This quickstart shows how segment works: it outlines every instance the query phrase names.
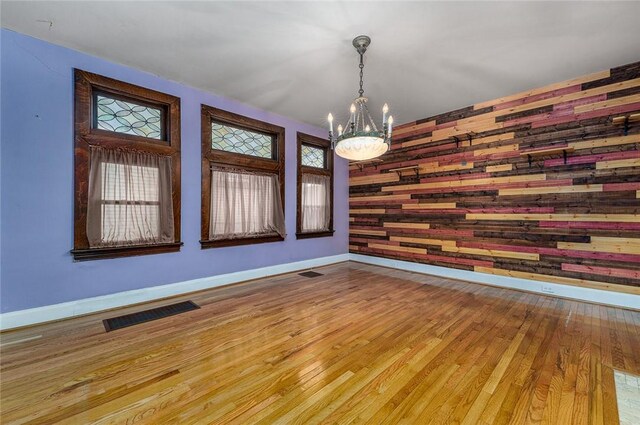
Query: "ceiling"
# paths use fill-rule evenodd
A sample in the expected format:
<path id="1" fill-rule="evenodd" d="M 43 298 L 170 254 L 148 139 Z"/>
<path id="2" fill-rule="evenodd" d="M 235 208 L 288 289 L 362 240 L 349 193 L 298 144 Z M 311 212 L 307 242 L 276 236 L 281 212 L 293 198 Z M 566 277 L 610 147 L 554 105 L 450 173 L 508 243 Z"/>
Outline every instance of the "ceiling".
<path id="1" fill-rule="evenodd" d="M 357 95 L 358 81 L 357 55 L 350 42 L 355 35 L 368 34 L 373 40 L 365 59 L 365 93 L 369 98 L 372 111 L 379 110 L 385 101 L 389 103 L 396 122 L 408 122 L 535 87 L 640 60 L 640 2 L 189 2 L 185 1 L 145 2 L 2 1 L 1 20 L 3 27 L 133 67 L 312 124 L 324 126 L 329 110 L 344 122 L 351 99 Z"/>

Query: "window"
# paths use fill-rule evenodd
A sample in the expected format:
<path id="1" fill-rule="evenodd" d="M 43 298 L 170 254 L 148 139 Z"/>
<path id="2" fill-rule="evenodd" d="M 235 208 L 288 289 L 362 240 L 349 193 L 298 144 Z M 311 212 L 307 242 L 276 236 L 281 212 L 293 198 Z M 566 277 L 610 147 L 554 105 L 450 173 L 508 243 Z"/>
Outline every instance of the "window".
<path id="1" fill-rule="evenodd" d="M 306 238 L 332 236 L 334 232 L 333 227 L 333 156 L 330 150 L 330 141 L 301 133 L 297 133 L 298 164 L 297 183 L 297 225 L 296 234 L 298 239 Z"/>
<path id="2" fill-rule="evenodd" d="M 85 260 L 178 251 L 180 247 L 180 129 L 179 125 L 180 103 L 178 98 L 80 70 L 75 71 L 75 224 L 73 257 L 77 260 Z"/>
<path id="3" fill-rule="evenodd" d="M 106 149 L 92 145 L 90 150 L 89 185 L 89 195 L 87 211 L 87 235 L 90 247 L 110 247 L 166 243 L 173 243 L 173 213 L 171 199 L 171 158 L 157 155 Z"/>
<path id="4" fill-rule="evenodd" d="M 201 244 L 202 248 L 280 241 L 285 238 L 284 209 L 284 128 L 211 107 L 202 105 L 202 203 Z"/>
<path id="5" fill-rule="evenodd" d="M 214 122 L 211 123 L 212 134 L 212 149 L 216 149 L 224 151 L 254 156 L 264 158 L 273 159 L 273 141 L 274 137 L 270 135 L 253 132 Z"/>
<path id="6" fill-rule="evenodd" d="M 324 169 L 326 160 L 326 150 L 322 148 L 315 147 L 310 145 L 302 144 L 301 149 L 301 164 L 304 166 L 317 168 Z"/>
<path id="7" fill-rule="evenodd" d="M 284 235 L 284 219 L 277 175 L 273 174 L 259 174 L 242 170 L 227 170 L 223 168 L 213 167 L 211 173 L 211 208 L 209 234 L 209 240 L 222 240 L 236 238 L 247 238 L 267 235 L 271 236 Z"/>
<path id="8" fill-rule="evenodd" d="M 139 102 L 131 101 L 127 101 L 122 98 L 112 95 L 95 91 L 94 96 L 93 119 L 95 128 L 126 134 L 135 135 L 160 140 L 164 139 L 163 129 L 166 119 L 162 108 L 149 105 L 143 105 Z"/>

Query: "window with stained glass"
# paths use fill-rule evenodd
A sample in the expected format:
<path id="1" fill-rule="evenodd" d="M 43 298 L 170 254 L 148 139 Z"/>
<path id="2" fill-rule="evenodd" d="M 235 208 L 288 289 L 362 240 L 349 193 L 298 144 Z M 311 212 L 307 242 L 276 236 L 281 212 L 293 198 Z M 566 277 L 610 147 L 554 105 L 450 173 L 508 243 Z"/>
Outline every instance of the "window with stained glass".
<path id="1" fill-rule="evenodd" d="M 301 161 L 303 166 L 313 167 L 318 168 L 325 168 L 325 150 L 321 148 L 303 144 L 301 148 Z"/>
<path id="2" fill-rule="evenodd" d="M 213 149 L 270 159 L 274 158 L 273 145 L 274 140 L 273 136 L 239 128 L 224 124 L 212 122 L 211 127 L 212 131 L 211 136 L 211 145 Z"/>
<path id="3" fill-rule="evenodd" d="M 75 186 L 74 247 L 72 253 L 75 260 L 86 260 L 180 251 L 180 98 L 81 70 L 74 69 L 75 120 L 74 171 Z"/>
<path id="4" fill-rule="evenodd" d="M 298 154 L 297 173 L 297 204 L 296 235 L 298 239 L 304 238 L 325 237 L 332 236 L 334 232 L 333 227 L 333 154 L 329 140 L 297 132 L 297 150 Z"/>
<path id="5" fill-rule="evenodd" d="M 284 190 L 285 154 L 284 150 L 285 128 L 202 104 L 202 150 L 202 173 L 201 244 L 202 248 L 282 241 L 285 237 L 284 220 L 282 220 L 285 195 Z"/>
<path id="6" fill-rule="evenodd" d="M 101 93 L 96 93 L 94 104 L 94 118 L 95 128 L 120 133 L 139 136 L 159 140 L 163 139 L 163 110 L 160 108 L 114 97 Z"/>

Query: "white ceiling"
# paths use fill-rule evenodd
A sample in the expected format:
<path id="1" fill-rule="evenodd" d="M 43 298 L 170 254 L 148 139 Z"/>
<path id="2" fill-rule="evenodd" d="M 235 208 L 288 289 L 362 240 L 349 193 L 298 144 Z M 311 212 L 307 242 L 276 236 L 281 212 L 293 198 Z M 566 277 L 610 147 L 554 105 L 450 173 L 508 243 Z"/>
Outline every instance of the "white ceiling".
<path id="1" fill-rule="evenodd" d="M 371 36 L 372 43 L 365 59 L 365 95 L 370 96 L 371 110 L 378 110 L 387 100 L 398 123 L 411 121 L 535 87 L 640 60 L 640 2 L 254 2 L 64 2 L 60 1 L 30 2 L 1 1 L 1 21 L 3 27 L 143 70 L 312 124 L 325 125 L 327 112 L 331 111 L 343 122 L 352 99 L 357 93 L 357 55 L 351 43 L 353 37 L 362 33 Z"/>

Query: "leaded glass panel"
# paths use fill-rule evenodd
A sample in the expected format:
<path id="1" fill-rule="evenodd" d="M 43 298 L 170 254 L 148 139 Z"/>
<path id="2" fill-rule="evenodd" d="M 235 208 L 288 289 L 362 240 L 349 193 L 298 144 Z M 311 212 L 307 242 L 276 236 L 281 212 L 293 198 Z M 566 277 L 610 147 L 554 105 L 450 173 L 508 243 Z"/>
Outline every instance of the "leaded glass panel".
<path id="1" fill-rule="evenodd" d="M 143 105 L 99 94 L 96 97 L 96 128 L 121 133 L 140 136 L 160 140 L 162 137 L 162 110 L 151 106 Z"/>
<path id="2" fill-rule="evenodd" d="M 302 144 L 301 153 L 302 165 L 305 166 L 319 168 L 325 168 L 325 153 L 324 149 Z"/>
<path id="3" fill-rule="evenodd" d="M 268 135 L 238 128 L 223 124 L 212 122 L 212 148 L 219 150 L 270 159 L 273 158 L 273 137 Z"/>

